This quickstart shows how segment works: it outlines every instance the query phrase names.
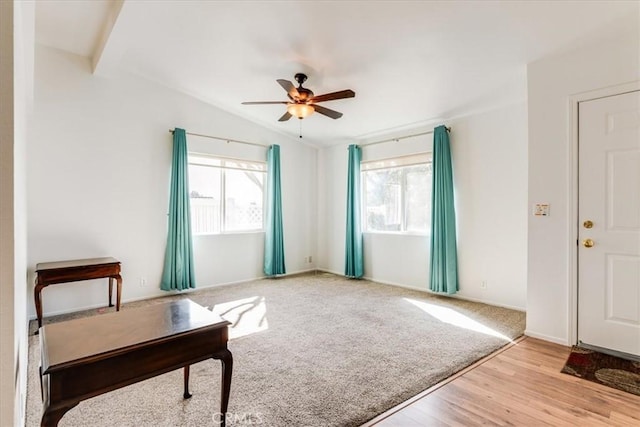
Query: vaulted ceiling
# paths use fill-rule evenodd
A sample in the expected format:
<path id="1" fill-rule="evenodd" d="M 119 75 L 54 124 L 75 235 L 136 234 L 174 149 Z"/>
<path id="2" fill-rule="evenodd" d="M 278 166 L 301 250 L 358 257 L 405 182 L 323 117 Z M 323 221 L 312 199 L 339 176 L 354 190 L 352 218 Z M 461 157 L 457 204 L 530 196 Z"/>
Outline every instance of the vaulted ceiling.
<path id="1" fill-rule="evenodd" d="M 637 28 L 640 12 L 638 1 L 181 1 L 85 0 L 73 1 L 41 0 L 36 3 L 36 42 L 90 58 L 97 73 L 108 77 L 123 72 L 134 73 L 197 98 L 281 133 L 297 136 L 301 126 L 306 140 L 320 145 L 371 139 L 384 134 L 401 133 L 424 125 L 526 100 L 526 64 L 576 47 L 586 41 Z M 345 89 L 355 90 L 355 98 L 321 104 L 345 114 L 337 121 L 316 113 L 303 120 L 277 121 L 286 109 L 284 105 L 245 106 L 241 101 L 286 101 L 286 94 L 275 79 L 293 80 L 295 72 L 305 72 L 309 77 L 304 86 L 319 94 Z"/>

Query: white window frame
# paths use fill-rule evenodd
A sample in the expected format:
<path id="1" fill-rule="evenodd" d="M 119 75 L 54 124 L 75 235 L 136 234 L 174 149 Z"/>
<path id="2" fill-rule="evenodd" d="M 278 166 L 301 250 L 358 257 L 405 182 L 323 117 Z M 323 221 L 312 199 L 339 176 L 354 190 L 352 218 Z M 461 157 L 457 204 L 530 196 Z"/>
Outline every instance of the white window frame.
<path id="1" fill-rule="evenodd" d="M 220 182 L 220 193 L 219 232 L 194 232 L 192 226 L 192 235 L 198 236 L 213 235 L 248 234 L 249 233 L 263 233 L 265 229 L 266 195 L 265 194 L 267 179 L 267 163 L 263 161 L 250 160 L 228 157 L 205 153 L 195 152 L 188 152 L 188 167 L 192 165 L 202 166 L 221 169 Z M 226 170 L 236 170 L 258 172 L 263 173 L 262 212 L 262 223 L 260 228 L 243 230 L 226 230 Z M 263 169 L 254 169 L 226 166 L 225 162 L 243 163 L 255 165 Z M 214 161 L 219 161 L 221 165 L 214 165 L 210 163 Z M 192 209 L 191 200 L 190 196 L 190 209 Z M 189 187 L 189 193 L 192 191 Z"/>
<path id="2" fill-rule="evenodd" d="M 431 233 L 431 224 L 428 225 L 428 229 L 424 231 L 410 231 L 406 230 L 407 213 L 406 198 L 407 184 L 405 168 L 418 165 L 428 165 L 433 163 L 433 153 L 429 151 L 403 156 L 366 161 L 361 162 L 361 219 L 364 233 L 379 234 L 393 234 L 410 235 L 429 236 Z M 403 169 L 400 182 L 401 188 L 401 202 L 400 207 L 401 229 L 392 231 L 384 230 L 374 230 L 368 228 L 367 209 L 367 186 L 366 171 L 399 169 Z"/>

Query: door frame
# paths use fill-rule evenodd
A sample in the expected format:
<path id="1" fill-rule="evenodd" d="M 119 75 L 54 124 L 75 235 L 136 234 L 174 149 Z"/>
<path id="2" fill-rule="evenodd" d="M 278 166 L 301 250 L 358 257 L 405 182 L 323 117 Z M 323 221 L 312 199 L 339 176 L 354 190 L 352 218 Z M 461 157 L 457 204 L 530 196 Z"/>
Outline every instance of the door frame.
<path id="1" fill-rule="evenodd" d="M 567 198 L 568 202 L 567 219 L 568 224 L 567 249 L 569 256 L 569 267 L 568 312 L 568 319 L 567 319 L 569 343 L 573 345 L 578 344 L 578 240 L 579 226 L 578 209 L 579 195 L 578 181 L 579 165 L 578 161 L 579 135 L 578 127 L 579 123 L 579 103 L 612 96 L 619 95 L 636 91 L 640 91 L 640 80 L 579 93 L 569 96 L 567 105 L 569 118 L 567 131 L 570 143 L 568 147 L 568 187 Z"/>

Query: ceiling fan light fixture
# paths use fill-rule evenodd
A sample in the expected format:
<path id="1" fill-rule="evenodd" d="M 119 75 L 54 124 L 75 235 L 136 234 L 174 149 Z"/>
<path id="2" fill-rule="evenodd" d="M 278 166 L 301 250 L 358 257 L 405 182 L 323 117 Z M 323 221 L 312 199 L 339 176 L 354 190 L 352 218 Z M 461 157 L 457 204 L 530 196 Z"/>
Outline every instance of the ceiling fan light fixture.
<path id="1" fill-rule="evenodd" d="M 293 116 L 299 118 L 297 119 L 302 119 L 307 117 L 314 113 L 315 109 L 312 105 L 300 103 L 289 103 L 287 106 L 287 112 Z"/>

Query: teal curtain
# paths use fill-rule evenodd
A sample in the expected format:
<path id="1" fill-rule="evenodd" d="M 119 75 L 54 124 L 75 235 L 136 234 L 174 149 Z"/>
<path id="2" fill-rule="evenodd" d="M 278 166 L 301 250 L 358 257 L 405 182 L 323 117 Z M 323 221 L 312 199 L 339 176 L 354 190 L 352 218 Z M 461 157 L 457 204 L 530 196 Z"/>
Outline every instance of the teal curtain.
<path id="1" fill-rule="evenodd" d="M 345 264 L 345 276 L 353 278 L 361 278 L 364 272 L 363 251 L 363 241 L 361 227 L 360 198 L 360 174 L 361 148 L 356 145 L 349 145 L 348 150 L 348 172 L 347 195 L 347 212 L 346 235 Z"/>
<path id="2" fill-rule="evenodd" d="M 173 135 L 173 156 L 170 189 L 170 194 L 168 234 L 161 285 L 161 289 L 166 291 L 175 290 L 182 290 L 196 287 L 195 282 L 190 215 L 190 205 L 188 179 L 188 163 L 186 133 L 184 129 L 175 128 Z"/>
<path id="3" fill-rule="evenodd" d="M 284 252 L 283 231 L 281 191 L 280 172 L 280 147 L 277 145 L 273 145 L 268 149 L 267 156 L 267 201 L 264 264 L 264 273 L 268 276 L 273 276 L 286 273 Z"/>
<path id="4" fill-rule="evenodd" d="M 456 220 L 454 204 L 454 194 L 451 157 L 449 137 L 445 126 L 439 126 L 434 129 L 432 176 L 432 211 L 430 257 L 430 278 L 429 289 L 434 292 L 450 294 L 456 293 L 458 288 L 456 229 Z"/>

